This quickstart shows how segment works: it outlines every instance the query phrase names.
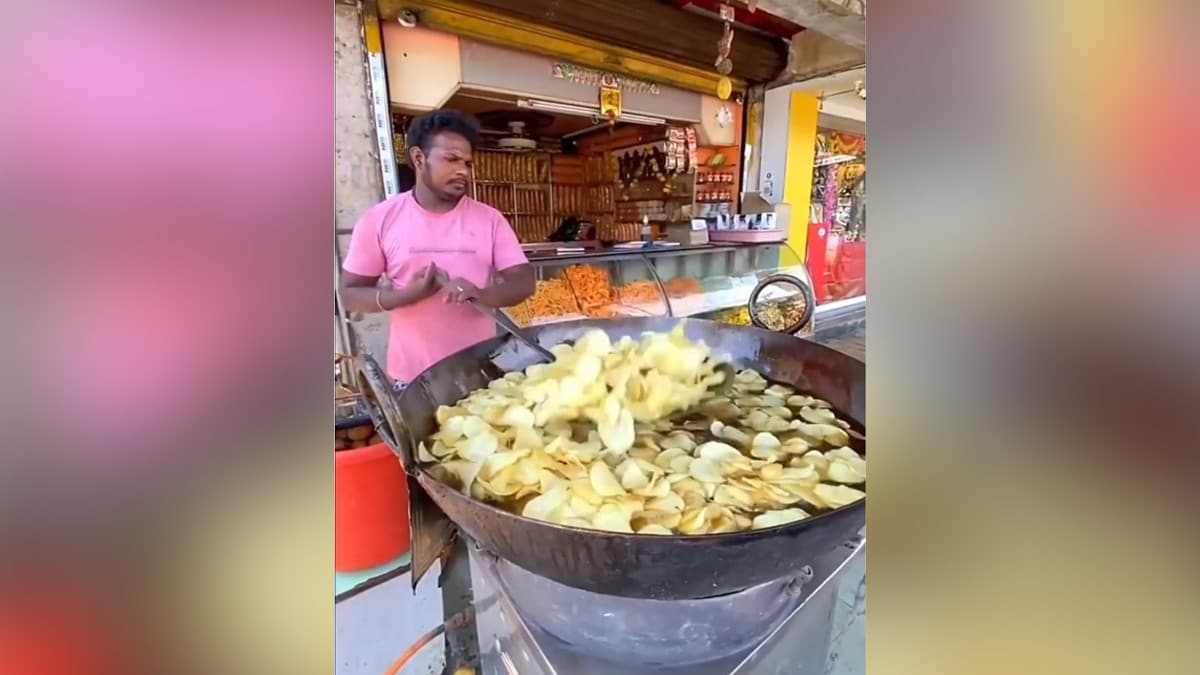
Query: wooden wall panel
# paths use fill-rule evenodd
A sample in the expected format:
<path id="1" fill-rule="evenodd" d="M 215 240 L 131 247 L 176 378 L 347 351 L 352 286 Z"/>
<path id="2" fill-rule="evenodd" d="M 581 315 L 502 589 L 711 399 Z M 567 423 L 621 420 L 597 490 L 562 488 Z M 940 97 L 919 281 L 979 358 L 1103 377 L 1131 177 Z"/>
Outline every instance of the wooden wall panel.
<path id="1" fill-rule="evenodd" d="M 473 0 L 472 5 L 534 23 L 548 26 L 588 38 L 686 64 L 715 71 L 716 44 L 722 32 L 722 24 L 714 19 L 681 10 L 659 0 Z M 783 40 L 737 29 L 732 47 L 733 76 L 752 82 L 771 81 L 786 67 L 787 43 Z"/>

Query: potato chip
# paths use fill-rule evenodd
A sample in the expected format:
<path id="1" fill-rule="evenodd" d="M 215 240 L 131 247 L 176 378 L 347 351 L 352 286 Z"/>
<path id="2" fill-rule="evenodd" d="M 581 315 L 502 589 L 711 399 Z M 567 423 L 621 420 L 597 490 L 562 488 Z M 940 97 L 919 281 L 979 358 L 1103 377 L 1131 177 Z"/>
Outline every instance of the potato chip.
<path id="1" fill-rule="evenodd" d="M 812 396 L 798 395 L 787 397 L 786 403 L 789 407 L 796 408 L 800 408 L 813 406 L 815 400 Z"/>
<path id="2" fill-rule="evenodd" d="M 776 480 L 783 476 L 784 467 L 777 463 L 769 463 L 759 468 L 759 475 L 766 480 Z"/>
<path id="3" fill-rule="evenodd" d="M 454 417 L 465 415 L 466 411 L 462 408 L 457 406 L 450 406 L 440 405 L 437 409 L 435 415 L 437 421 L 439 425 L 445 425 L 448 421 Z"/>
<path id="4" fill-rule="evenodd" d="M 475 481 L 482 466 L 482 462 L 478 462 L 462 460 L 450 460 L 439 465 L 448 471 L 457 478 L 461 486 L 459 490 L 465 494 L 470 494 L 470 489 Z"/>
<path id="5" fill-rule="evenodd" d="M 700 445 L 696 450 L 696 457 L 701 460 L 706 460 L 720 464 L 726 462 L 735 461 L 743 457 L 740 451 L 733 447 L 727 444 L 715 441 L 711 441 Z"/>
<path id="6" fill-rule="evenodd" d="M 678 449 L 689 452 L 695 449 L 698 446 L 692 434 L 685 431 L 679 431 L 669 434 L 661 443 L 662 450 Z"/>
<path id="7" fill-rule="evenodd" d="M 801 418 L 812 424 L 832 424 L 836 421 L 836 417 L 830 409 L 805 407 L 800 409 L 799 413 Z"/>
<path id="8" fill-rule="evenodd" d="M 417 452 L 417 458 L 420 463 L 432 463 L 438 461 L 429 451 L 426 447 L 425 442 L 422 441 L 418 443 Z"/>
<path id="9" fill-rule="evenodd" d="M 499 421 L 501 425 L 509 427 L 533 427 L 535 418 L 534 413 L 529 409 L 520 405 L 511 405 L 505 409 Z"/>
<path id="10" fill-rule="evenodd" d="M 648 500 L 645 504 L 645 509 L 655 511 L 662 512 L 666 511 L 673 512 L 682 512 L 685 507 L 683 498 L 679 495 L 673 492 L 668 492 L 664 497 Z"/>
<path id="11" fill-rule="evenodd" d="M 669 470 L 676 474 L 687 474 L 694 459 L 694 458 L 688 455 L 683 455 L 685 456 L 676 457 L 671 460 Z"/>
<path id="12" fill-rule="evenodd" d="M 671 466 L 671 462 L 674 458 L 681 457 L 689 457 L 689 451 L 682 448 L 675 447 L 664 450 L 656 455 L 653 461 L 655 465 L 668 470 Z"/>
<path id="13" fill-rule="evenodd" d="M 769 446 L 753 446 L 750 452 L 751 456 L 756 459 L 772 463 L 778 461 L 780 453 L 780 446 L 773 447 Z"/>
<path id="14" fill-rule="evenodd" d="M 735 507 L 741 509 L 752 509 L 755 505 L 754 500 L 751 494 L 741 489 L 728 484 L 723 484 L 716 488 L 713 499 L 715 503 L 728 507 Z"/>
<path id="15" fill-rule="evenodd" d="M 691 462 L 688 471 L 689 475 L 702 483 L 721 483 L 724 479 L 717 462 L 709 459 L 699 458 Z"/>
<path id="16" fill-rule="evenodd" d="M 630 523 L 632 514 L 627 510 L 619 506 L 607 504 L 600 507 L 599 511 L 591 519 L 592 525 L 599 529 L 615 532 L 622 532 L 633 533 Z"/>
<path id="17" fill-rule="evenodd" d="M 650 535 L 670 535 L 674 534 L 670 529 L 661 525 L 654 524 L 650 524 L 636 531 L 637 534 Z"/>
<path id="18" fill-rule="evenodd" d="M 569 483 L 572 496 L 581 498 L 594 506 L 599 506 L 603 501 L 603 497 L 596 492 L 592 486 L 590 479 L 574 479 Z"/>
<path id="19" fill-rule="evenodd" d="M 454 447 L 460 457 L 469 461 L 480 462 L 488 458 L 499 449 L 499 442 L 495 434 L 489 432 L 473 436 Z"/>
<path id="20" fill-rule="evenodd" d="M 800 520 L 808 517 L 808 513 L 798 508 L 791 508 L 782 510 L 768 511 L 754 517 L 752 521 L 752 529 L 763 529 L 783 525 Z"/>
<path id="21" fill-rule="evenodd" d="M 794 394 L 794 390 L 782 385 L 776 384 L 768 387 L 763 394 L 782 399 L 786 399 Z"/>
<path id="22" fill-rule="evenodd" d="M 570 508 L 578 517 L 586 519 L 593 517 L 599 511 L 599 503 L 594 503 L 574 493 L 573 487 L 572 493 L 567 502 L 567 504 Z"/>
<path id="23" fill-rule="evenodd" d="M 602 497 L 607 497 L 623 495 L 626 493 L 608 465 L 601 461 L 597 461 L 592 463 L 589 468 L 589 477 L 592 489 Z"/>
<path id="24" fill-rule="evenodd" d="M 522 511 L 522 516 L 543 520 L 550 520 L 551 514 L 565 504 L 569 498 L 568 484 L 562 483 L 552 487 L 540 495 L 527 502 Z"/>
<path id="25" fill-rule="evenodd" d="M 831 508 L 837 508 L 854 502 L 866 497 L 864 492 L 842 485 L 818 484 L 813 490 L 816 496 Z"/>
<path id="26" fill-rule="evenodd" d="M 830 464 L 826 476 L 830 481 L 847 484 L 860 484 L 866 482 L 866 478 L 865 473 L 860 473 L 855 466 L 848 461 L 842 458 L 835 458 Z"/>
<path id="27" fill-rule="evenodd" d="M 647 475 L 633 459 L 628 459 L 617 467 L 614 473 L 621 485 L 626 490 L 633 490 L 648 486 L 650 481 Z"/>

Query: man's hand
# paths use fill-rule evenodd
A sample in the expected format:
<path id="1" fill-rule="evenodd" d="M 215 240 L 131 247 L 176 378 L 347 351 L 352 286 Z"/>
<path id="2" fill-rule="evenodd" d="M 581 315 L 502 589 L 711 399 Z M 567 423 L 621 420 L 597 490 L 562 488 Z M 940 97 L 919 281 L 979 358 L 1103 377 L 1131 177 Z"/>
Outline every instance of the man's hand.
<path id="1" fill-rule="evenodd" d="M 386 288 L 380 295 L 380 308 L 389 311 L 398 307 L 407 306 L 425 299 L 435 294 L 439 289 L 442 281 L 446 275 L 444 271 L 440 269 L 433 263 L 423 270 L 409 283 L 399 288 Z"/>
<path id="2" fill-rule="evenodd" d="M 443 282 L 442 286 L 446 293 L 446 302 L 455 302 L 460 303 L 480 300 L 482 296 L 482 290 L 470 282 L 460 278 L 452 278 Z"/>
<path id="3" fill-rule="evenodd" d="M 445 276 L 445 272 L 432 263 L 407 285 L 403 289 L 404 293 L 414 300 L 420 300 L 432 296 L 439 288 L 441 281 Z"/>

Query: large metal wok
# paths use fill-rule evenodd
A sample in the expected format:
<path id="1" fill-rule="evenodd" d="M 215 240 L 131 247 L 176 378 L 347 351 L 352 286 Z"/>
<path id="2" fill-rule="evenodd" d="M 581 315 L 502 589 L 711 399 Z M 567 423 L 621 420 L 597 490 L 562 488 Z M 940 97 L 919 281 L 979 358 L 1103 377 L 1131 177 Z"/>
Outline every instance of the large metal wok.
<path id="1" fill-rule="evenodd" d="M 792 574 L 856 534 L 865 523 L 865 500 L 800 522 L 764 530 L 694 537 L 633 535 L 570 528 L 519 516 L 472 499 L 435 479 L 415 461 L 415 445 L 436 430 L 435 408 L 451 404 L 504 373 L 538 362 L 531 349 L 506 336 L 492 339 L 450 356 L 424 372 L 400 395 L 394 394 L 388 379 L 370 357 L 363 358 L 362 381 L 382 436 L 399 455 L 409 478 L 414 583 L 447 548 L 456 528 L 493 553 L 533 573 L 576 588 L 612 595 L 661 599 L 701 598 L 731 593 Z M 668 331 L 682 321 L 690 339 L 706 341 L 716 355 L 727 355 L 739 367 L 753 367 L 771 380 L 784 383 L 826 399 L 851 422 L 862 424 L 865 408 L 865 364 L 834 350 L 802 339 L 758 329 L 690 319 L 642 318 L 553 324 L 529 329 L 525 333 L 546 347 L 575 340 L 592 328 L 602 328 L 614 338 L 651 331 Z"/>

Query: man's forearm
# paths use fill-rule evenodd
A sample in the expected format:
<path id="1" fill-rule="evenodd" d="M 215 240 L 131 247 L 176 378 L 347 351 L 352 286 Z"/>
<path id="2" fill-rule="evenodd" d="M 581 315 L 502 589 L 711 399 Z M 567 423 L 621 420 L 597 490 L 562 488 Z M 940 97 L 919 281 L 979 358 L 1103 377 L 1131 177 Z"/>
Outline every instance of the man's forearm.
<path id="1" fill-rule="evenodd" d="M 365 314 L 391 310 L 408 305 L 413 304 L 421 299 L 407 289 L 381 288 L 361 286 L 342 287 L 341 294 L 342 300 L 349 311 Z"/>
<path id="2" fill-rule="evenodd" d="M 500 282 L 480 291 L 480 301 L 487 306 L 495 308 L 511 307 L 519 304 L 532 295 L 535 289 L 525 282 L 514 280 Z"/>

